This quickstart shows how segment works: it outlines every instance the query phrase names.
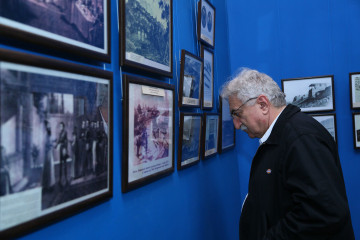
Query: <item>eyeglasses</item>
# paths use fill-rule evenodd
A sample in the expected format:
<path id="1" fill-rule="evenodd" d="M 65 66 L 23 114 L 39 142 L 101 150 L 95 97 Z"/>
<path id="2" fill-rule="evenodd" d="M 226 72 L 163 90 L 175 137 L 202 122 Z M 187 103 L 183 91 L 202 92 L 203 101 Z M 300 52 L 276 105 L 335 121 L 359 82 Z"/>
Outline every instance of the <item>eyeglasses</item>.
<path id="1" fill-rule="evenodd" d="M 250 98 L 247 100 L 240 106 L 236 109 L 231 111 L 230 113 L 232 118 L 241 117 L 238 115 L 238 111 L 247 103 L 251 100 L 257 99 L 259 97 L 252 97 L 254 98 Z"/>

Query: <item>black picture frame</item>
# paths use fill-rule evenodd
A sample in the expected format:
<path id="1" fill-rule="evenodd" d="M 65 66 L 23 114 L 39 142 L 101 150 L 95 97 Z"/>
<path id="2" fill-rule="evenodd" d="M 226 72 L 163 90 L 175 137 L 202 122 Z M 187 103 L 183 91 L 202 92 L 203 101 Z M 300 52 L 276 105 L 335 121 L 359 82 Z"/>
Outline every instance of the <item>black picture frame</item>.
<path id="1" fill-rule="evenodd" d="M 198 10 L 197 27 L 197 31 L 198 41 L 212 48 L 216 47 L 215 46 L 215 16 L 216 10 L 215 8 L 209 1 L 205 0 L 200 0 L 198 3 Z"/>
<path id="2" fill-rule="evenodd" d="M 113 191 L 113 158 L 112 154 L 113 144 L 112 136 L 113 124 L 112 120 L 113 98 L 113 73 L 104 70 L 20 52 L 0 48 L 0 124 L 1 165 L 0 196 L 2 216 L 0 234 L 1 239 L 15 238 L 91 207 L 112 197 Z M 33 199 L 25 202 L 24 199 Z"/>
<path id="3" fill-rule="evenodd" d="M 282 89 L 286 96 L 286 100 L 287 104 L 292 104 L 300 107 L 303 112 L 318 112 L 335 111 L 334 79 L 334 75 L 328 75 L 326 76 L 308 77 L 300 78 L 282 79 Z"/>
<path id="4" fill-rule="evenodd" d="M 181 64 L 180 75 L 179 94 L 178 92 L 179 98 L 179 107 L 201 107 L 201 89 L 203 78 L 203 69 L 204 65 L 203 63 L 203 59 L 185 50 L 181 50 Z"/>
<path id="5" fill-rule="evenodd" d="M 220 121 L 219 134 L 219 153 L 222 153 L 235 147 L 236 139 L 236 132 L 230 112 L 228 101 L 220 96 L 219 97 L 219 108 L 220 118 L 219 123 Z"/>
<path id="6" fill-rule="evenodd" d="M 354 73 L 349 73 L 350 89 L 350 95 L 351 109 L 360 109 L 360 72 L 352 72 Z"/>
<path id="7" fill-rule="evenodd" d="M 87 6 L 79 1 L 65 0 L 53 2 L 45 1 L 13 0 L 11 1 L 0 1 L 0 35 L 18 39 L 25 42 L 29 42 L 61 51 L 106 62 L 110 62 L 111 45 L 110 44 L 110 18 L 110 0 L 97 0 L 98 6 Z"/>
<path id="8" fill-rule="evenodd" d="M 200 162 L 201 156 L 201 141 L 202 137 L 201 132 L 203 120 L 202 119 L 202 114 L 196 113 L 180 113 L 180 128 L 179 135 L 178 152 L 178 156 L 177 169 L 181 170 L 196 164 Z"/>
<path id="9" fill-rule="evenodd" d="M 327 129 L 334 139 L 334 140 L 337 144 L 337 137 L 336 118 L 336 114 L 334 113 L 329 113 L 327 114 L 310 114 L 311 116 Z"/>
<path id="10" fill-rule="evenodd" d="M 153 1 L 145 0 L 141 1 L 137 0 L 127 1 L 123 0 L 119 0 L 120 32 L 120 65 L 132 69 L 139 69 L 151 73 L 171 78 L 173 77 L 173 0 L 157 0 L 158 4 L 154 4 Z"/>
<path id="11" fill-rule="evenodd" d="M 356 149 L 360 149 L 360 113 L 352 113 L 353 117 L 353 133 L 354 139 L 353 137 L 354 147 Z"/>
<path id="12" fill-rule="evenodd" d="M 202 83 L 201 100 L 201 108 L 205 110 L 213 109 L 214 105 L 214 53 L 208 48 L 201 45 L 201 57 L 203 60 L 203 79 Z M 211 95 L 210 97 L 208 96 Z"/>
<path id="13" fill-rule="evenodd" d="M 151 182 L 161 177 L 171 174 L 174 170 L 175 119 L 174 116 L 175 102 L 174 86 L 169 84 L 150 80 L 142 77 L 138 77 L 124 74 L 123 79 L 124 98 L 123 105 L 123 114 L 124 118 L 123 123 L 123 147 L 122 170 L 122 192 L 127 192 Z"/>
<path id="14" fill-rule="evenodd" d="M 214 156 L 218 153 L 218 149 L 219 143 L 218 145 L 219 137 L 219 114 L 217 113 L 204 113 L 203 124 L 203 128 L 204 130 L 202 134 L 202 159 L 206 159 L 210 158 Z"/>

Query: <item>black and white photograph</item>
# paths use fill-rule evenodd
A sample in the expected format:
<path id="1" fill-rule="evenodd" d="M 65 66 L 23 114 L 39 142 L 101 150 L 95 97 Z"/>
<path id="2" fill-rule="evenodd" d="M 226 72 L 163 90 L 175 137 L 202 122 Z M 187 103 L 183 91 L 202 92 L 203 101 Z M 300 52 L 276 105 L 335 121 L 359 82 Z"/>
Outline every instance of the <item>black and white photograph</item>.
<path id="1" fill-rule="evenodd" d="M 180 126 L 178 150 L 178 165 L 177 163 L 178 171 L 186 167 L 192 166 L 200 161 L 200 151 L 202 116 L 201 114 L 191 113 L 181 113 L 180 118 Z"/>
<path id="2" fill-rule="evenodd" d="M 334 139 L 335 142 L 337 142 L 337 138 L 336 123 L 336 114 L 332 114 L 312 114 L 311 116 L 324 126 L 329 132 Z"/>
<path id="3" fill-rule="evenodd" d="M 0 198 L 0 232 L 56 212 L 56 216 L 61 216 L 61 210 L 92 200 L 94 197 L 111 196 L 112 191 L 110 182 L 112 178 L 111 139 L 111 84 L 112 74 L 101 70 L 87 68 L 82 72 L 100 72 L 96 74 L 75 73 L 77 65 L 71 69 L 57 61 L 53 63 L 50 59 L 30 57 L 32 55 L 20 54 L 25 60 L 44 63 L 43 67 L 21 64 L 4 60 L 0 57 L 0 87 L 1 91 L 0 114 L 1 125 L 0 130 L 1 159 Z M 0 51 L 1 54 L 16 56 L 17 53 Z M 51 64 L 64 70 L 56 70 L 49 68 L 47 64 Z"/>
<path id="4" fill-rule="evenodd" d="M 219 128 L 220 133 L 219 134 L 220 139 L 219 140 L 219 153 L 221 153 L 225 151 L 235 147 L 235 141 L 236 137 L 235 134 L 236 130 L 234 126 L 232 117 L 231 117 L 229 105 L 228 101 L 220 96 L 219 97 L 219 102 L 220 122 L 221 126 Z"/>
<path id="5" fill-rule="evenodd" d="M 110 10 L 110 0 L 13 0 L 9 1 L 0 1 L 0 31 L 4 34 L 13 37 L 17 37 L 25 41 L 30 41 L 39 44 L 44 44 L 52 48 L 63 51 L 63 50 L 96 59 L 110 62 Z"/>
<path id="6" fill-rule="evenodd" d="M 360 149 L 360 113 L 353 113 L 353 128 L 354 144 L 354 148 L 356 149 Z"/>
<path id="7" fill-rule="evenodd" d="M 203 142 L 202 140 L 203 145 L 203 149 L 202 153 L 203 155 L 203 159 L 206 159 L 211 157 L 217 154 L 218 153 L 218 149 L 219 119 L 219 114 L 215 113 L 204 113 L 204 117 L 203 122 L 204 124 L 203 129 L 205 129 L 204 133 L 203 134 Z"/>
<path id="8" fill-rule="evenodd" d="M 214 48 L 215 44 L 215 8 L 209 1 L 205 0 L 200 0 L 198 3 L 198 17 L 197 30 L 198 40 L 207 45 L 210 47 Z"/>
<path id="9" fill-rule="evenodd" d="M 350 82 L 350 87 L 351 95 L 350 93 L 351 99 L 351 108 L 354 109 L 360 109 L 360 72 L 356 72 L 358 73 L 351 73 L 349 74 Z"/>
<path id="10" fill-rule="evenodd" d="M 201 97 L 201 88 L 203 77 L 203 70 L 204 64 L 203 59 L 185 50 L 182 50 L 181 55 L 180 83 L 179 92 L 179 107 L 200 107 Z"/>
<path id="11" fill-rule="evenodd" d="M 133 68 L 141 69 L 147 71 L 172 78 L 172 73 L 173 39 L 172 41 L 173 32 L 172 0 L 120 0 L 119 11 L 120 15 L 121 27 L 120 35 L 121 43 L 120 57 L 121 55 L 121 65 Z"/>
<path id="12" fill-rule="evenodd" d="M 135 77 L 128 75 L 123 75 L 125 92 L 124 111 L 125 120 L 123 129 L 127 132 L 123 136 L 124 151 L 123 154 L 123 191 L 125 192 L 145 183 L 157 177 L 173 171 L 174 167 L 174 91 L 173 86 L 163 83 L 158 83 L 142 78 Z"/>
<path id="13" fill-rule="evenodd" d="M 202 91 L 202 109 L 212 109 L 214 104 L 213 98 L 214 92 L 214 53 L 207 48 L 203 46 L 201 46 L 201 57 L 203 58 L 204 64 Z"/>
<path id="14" fill-rule="evenodd" d="M 286 100 L 287 104 L 291 104 L 299 107 L 304 112 L 314 112 L 331 111 L 335 110 L 334 87 L 334 78 L 332 74 L 328 76 L 310 77 L 303 78 L 283 79 L 282 82 L 282 89 L 286 96 Z"/>

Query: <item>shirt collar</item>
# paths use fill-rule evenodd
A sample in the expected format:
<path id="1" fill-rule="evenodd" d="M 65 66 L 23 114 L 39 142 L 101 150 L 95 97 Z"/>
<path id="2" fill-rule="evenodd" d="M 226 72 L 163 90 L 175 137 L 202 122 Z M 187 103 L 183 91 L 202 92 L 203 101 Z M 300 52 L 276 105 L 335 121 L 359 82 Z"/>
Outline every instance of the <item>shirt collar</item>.
<path id="1" fill-rule="evenodd" d="M 263 137 L 259 139 L 259 141 L 260 145 L 264 143 L 269 137 L 276 122 L 278 118 L 281 114 L 283 110 L 282 110 L 275 119 L 270 126 L 263 136 Z"/>

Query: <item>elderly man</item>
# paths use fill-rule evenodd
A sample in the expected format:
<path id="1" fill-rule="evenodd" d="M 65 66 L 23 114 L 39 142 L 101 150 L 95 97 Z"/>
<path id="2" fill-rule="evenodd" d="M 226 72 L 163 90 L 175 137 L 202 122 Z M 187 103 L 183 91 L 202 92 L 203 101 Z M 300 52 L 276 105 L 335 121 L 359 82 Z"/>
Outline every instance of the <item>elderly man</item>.
<path id="1" fill-rule="evenodd" d="M 337 147 L 332 137 L 324 127 L 311 117 L 301 112 L 298 107 L 291 105 L 286 105 L 285 96 L 276 83 L 267 75 L 254 70 L 243 69 L 236 77 L 224 85 L 221 95 L 228 100 L 231 113 L 235 127 L 244 131 L 252 138 L 260 138 L 260 145 L 253 159 L 251 169 L 247 196 L 244 201 L 240 220 L 240 240 L 313 240 L 329 239 L 334 240 L 355 239 L 351 219 Z"/>

